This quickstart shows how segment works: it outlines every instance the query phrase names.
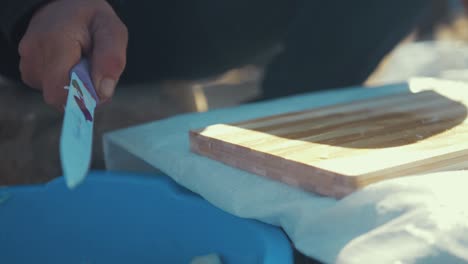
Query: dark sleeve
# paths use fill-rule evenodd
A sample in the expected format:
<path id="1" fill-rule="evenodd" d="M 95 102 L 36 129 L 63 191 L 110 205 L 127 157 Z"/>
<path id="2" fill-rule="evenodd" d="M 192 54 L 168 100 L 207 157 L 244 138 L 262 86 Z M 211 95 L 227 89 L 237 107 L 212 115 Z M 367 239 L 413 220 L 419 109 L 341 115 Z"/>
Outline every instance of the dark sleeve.
<path id="1" fill-rule="evenodd" d="M 27 27 L 29 21 L 34 11 L 42 5 L 51 0 L 0 0 L 2 7 L 0 10 L 0 32 L 9 43 L 11 46 L 15 47 L 19 42 Z"/>
<path id="2" fill-rule="evenodd" d="M 43 5 L 51 1 L 52 0 L 0 0 L 1 7 L 0 10 L 0 33 L 9 43 L 9 45 L 16 48 L 18 44 L 25 32 L 29 22 L 34 12 Z M 109 0 L 108 2 L 112 5 L 117 12 L 120 10 L 120 6 L 124 0 Z"/>

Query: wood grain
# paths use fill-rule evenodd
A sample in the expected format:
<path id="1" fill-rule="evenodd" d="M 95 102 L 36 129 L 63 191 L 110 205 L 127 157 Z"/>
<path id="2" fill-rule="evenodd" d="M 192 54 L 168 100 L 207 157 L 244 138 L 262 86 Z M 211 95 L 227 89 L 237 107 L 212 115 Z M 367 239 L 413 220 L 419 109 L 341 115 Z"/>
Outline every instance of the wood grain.
<path id="1" fill-rule="evenodd" d="M 391 178 L 444 170 L 468 169 L 468 128 L 467 121 L 468 91 L 464 89 L 446 89 L 442 91 L 435 89 L 424 89 L 417 92 L 410 92 L 316 109 L 273 116 L 231 124 L 216 124 L 202 129 L 190 131 L 191 150 L 197 153 L 247 171 L 284 182 L 323 195 L 341 198 L 366 185 Z"/>

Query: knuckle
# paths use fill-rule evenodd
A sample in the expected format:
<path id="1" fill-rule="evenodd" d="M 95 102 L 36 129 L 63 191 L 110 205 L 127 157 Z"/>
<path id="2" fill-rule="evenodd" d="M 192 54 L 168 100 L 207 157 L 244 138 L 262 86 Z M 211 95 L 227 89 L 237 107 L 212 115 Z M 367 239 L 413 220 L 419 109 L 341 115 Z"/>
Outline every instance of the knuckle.
<path id="1" fill-rule="evenodd" d="M 65 28 L 54 27 L 41 33 L 41 35 L 37 37 L 39 43 L 45 46 L 48 45 L 59 43 L 68 35 L 71 33 L 70 30 L 66 30 Z"/>
<path id="2" fill-rule="evenodd" d="M 39 89 L 41 88 L 39 87 L 37 87 L 37 83 L 35 80 L 35 78 L 29 69 L 29 66 L 23 61 L 25 60 L 21 60 L 19 70 L 20 68 L 21 81 L 22 79 L 23 83 L 32 88 Z"/>
<path id="3" fill-rule="evenodd" d="M 50 30 L 42 32 L 40 34 L 31 33 L 27 33 L 20 41 L 18 45 L 18 52 L 21 58 L 27 58 L 32 57 L 51 46 L 61 42 L 61 38 L 63 38 L 63 32 L 58 32 L 55 30 Z"/>
<path id="4" fill-rule="evenodd" d="M 27 63 L 24 59 L 21 59 L 20 61 L 19 68 L 22 80 L 25 81 L 29 79 L 30 78 L 27 68 L 28 70 Z"/>
<path id="5" fill-rule="evenodd" d="M 128 29 L 127 27 L 118 16 L 114 13 L 106 13 L 108 14 L 103 14 L 102 18 L 99 23 L 101 27 L 107 28 L 108 33 L 113 35 L 117 35 L 119 37 L 124 39 L 128 38 Z"/>
<path id="6" fill-rule="evenodd" d="M 33 53 L 32 48 L 33 50 L 33 42 L 29 40 L 31 38 L 23 37 L 19 43 L 18 48 L 18 52 L 21 58 L 22 57 L 28 57 Z"/>
<path id="7" fill-rule="evenodd" d="M 102 59 L 103 59 L 102 63 L 106 66 L 104 67 L 106 68 L 113 72 L 118 72 L 120 73 L 124 69 L 126 64 L 126 60 L 125 55 L 117 54 L 107 54 L 109 55 L 103 57 Z"/>
<path id="8" fill-rule="evenodd" d="M 126 62 L 126 57 L 123 55 L 119 55 L 121 56 L 116 56 L 115 59 L 114 63 L 117 70 L 121 71 L 125 68 Z"/>
<path id="9" fill-rule="evenodd" d="M 122 22 L 120 20 L 120 28 L 119 26 L 120 33 L 126 41 L 128 38 L 128 36 L 129 34 L 127 26 Z"/>

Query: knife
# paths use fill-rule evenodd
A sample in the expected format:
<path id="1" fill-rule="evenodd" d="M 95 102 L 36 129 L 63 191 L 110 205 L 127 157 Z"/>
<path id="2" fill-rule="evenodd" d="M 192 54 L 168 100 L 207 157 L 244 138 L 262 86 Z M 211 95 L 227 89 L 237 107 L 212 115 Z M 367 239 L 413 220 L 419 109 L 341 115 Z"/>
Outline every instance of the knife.
<path id="1" fill-rule="evenodd" d="M 63 122 L 60 143 L 60 158 L 66 184 L 69 189 L 73 189 L 83 182 L 88 172 L 90 165 L 92 153 L 93 134 L 94 112 L 99 100 L 90 77 L 88 61 L 83 58 L 79 63 L 72 68 L 70 76 L 70 83 L 68 87 L 68 93 Z"/>

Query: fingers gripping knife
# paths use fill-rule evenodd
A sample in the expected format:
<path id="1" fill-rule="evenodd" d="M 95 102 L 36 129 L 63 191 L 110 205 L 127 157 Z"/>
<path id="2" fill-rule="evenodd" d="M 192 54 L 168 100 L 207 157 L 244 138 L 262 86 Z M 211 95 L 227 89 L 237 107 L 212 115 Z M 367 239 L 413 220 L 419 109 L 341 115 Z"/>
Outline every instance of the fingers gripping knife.
<path id="1" fill-rule="evenodd" d="M 71 71 L 70 82 L 68 88 L 68 95 L 66 104 L 61 137 L 60 142 L 60 155 L 62 168 L 67 186 L 72 190 L 83 181 L 88 173 L 90 165 L 92 152 L 94 114 L 94 112 L 99 100 L 89 74 L 89 67 L 86 60 L 81 60 L 78 64 L 73 67 Z"/>

